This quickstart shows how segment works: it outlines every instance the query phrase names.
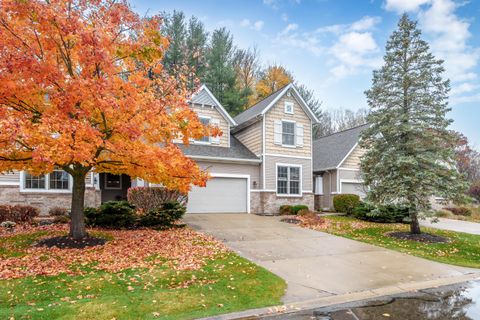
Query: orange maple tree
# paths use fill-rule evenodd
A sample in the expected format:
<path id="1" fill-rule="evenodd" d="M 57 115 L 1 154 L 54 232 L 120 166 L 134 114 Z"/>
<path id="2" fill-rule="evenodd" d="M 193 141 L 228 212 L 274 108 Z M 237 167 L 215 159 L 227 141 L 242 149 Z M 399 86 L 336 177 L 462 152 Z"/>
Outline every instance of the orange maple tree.
<path id="1" fill-rule="evenodd" d="M 174 144 L 174 139 L 182 139 L 184 143 L 207 134 L 219 135 L 218 129 L 204 127 L 188 105 L 189 93 L 185 85 L 186 81 L 168 76 L 162 67 L 162 59 L 169 42 L 160 32 L 162 20 L 158 17 L 140 18 L 125 1 L 107 0 L 3 0 L 0 9 L 0 172 L 24 170 L 34 175 L 46 174 L 59 167 L 73 177 L 70 236 L 78 239 L 86 236 L 83 213 L 86 175 L 91 171 L 125 174 L 186 192 L 192 184 L 204 186 L 208 176 Z"/>

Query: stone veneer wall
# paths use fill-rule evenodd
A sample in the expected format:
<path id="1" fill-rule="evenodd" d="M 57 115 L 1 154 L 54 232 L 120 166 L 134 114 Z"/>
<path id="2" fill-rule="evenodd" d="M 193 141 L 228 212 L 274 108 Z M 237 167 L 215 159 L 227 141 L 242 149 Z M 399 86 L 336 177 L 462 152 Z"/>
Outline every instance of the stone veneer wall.
<path id="1" fill-rule="evenodd" d="M 301 197 L 283 197 L 279 196 L 274 192 L 251 192 L 251 213 L 260 213 L 279 214 L 279 207 L 282 205 L 295 205 L 302 204 L 307 205 L 309 209 L 314 210 L 314 195 L 310 193 L 311 194 L 305 194 Z"/>
<path id="2" fill-rule="evenodd" d="M 71 193 L 53 193 L 31 192 L 25 193 L 20 191 L 18 186 L 0 186 L 0 204 L 17 205 L 17 204 L 34 206 L 40 209 L 40 215 L 44 216 L 47 215 L 49 210 L 54 207 L 59 207 L 70 208 L 71 204 Z M 100 205 L 101 201 L 101 197 L 100 190 L 87 186 L 85 194 L 85 207 L 96 207 Z"/>
<path id="3" fill-rule="evenodd" d="M 333 195 L 316 195 L 315 198 L 315 210 L 320 211 L 323 209 L 333 209 Z"/>

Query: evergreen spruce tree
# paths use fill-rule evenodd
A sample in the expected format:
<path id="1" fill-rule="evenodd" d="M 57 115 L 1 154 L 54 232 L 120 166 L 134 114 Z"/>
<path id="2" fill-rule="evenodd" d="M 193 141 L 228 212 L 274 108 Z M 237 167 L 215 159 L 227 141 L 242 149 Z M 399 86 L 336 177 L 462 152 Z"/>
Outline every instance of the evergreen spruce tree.
<path id="1" fill-rule="evenodd" d="M 242 111 L 242 105 L 244 105 L 247 98 L 236 85 L 237 81 L 237 75 L 234 66 L 234 60 L 235 48 L 233 44 L 233 38 L 229 31 L 225 28 L 221 28 L 213 31 L 209 48 L 207 54 L 207 68 L 203 77 L 202 82 L 206 84 L 230 114 L 234 116 Z"/>
<path id="2" fill-rule="evenodd" d="M 410 212 L 410 230 L 414 235 L 421 232 L 418 220 L 420 212 L 427 211 L 430 207 L 430 197 L 435 195 L 451 199 L 460 197 L 466 187 L 463 179 L 456 169 L 454 153 L 451 147 L 453 137 L 447 128 L 452 121 L 445 118 L 449 109 L 448 105 L 449 81 L 442 78 L 444 72 L 443 61 L 435 59 L 425 41 L 421 39 L 421 34 L 416 22 L 411 21 L 405 13 L 398 22 L 398 29 L 394 31 L 387 43 L 384 64 L 380 69 L 373 72 L 373 86 L 366 94 L 371 111 L 367 119 L 371 126 L 362 135 L 361 146 L 367 151 L 362 160 L 361 166 L 365 183 L 370 189 L 368 196 L 371 201 L 377 204 L 389 204 L 394 203 L 407 206 Z"/>
<path id="3" fill-rule="evenodd" d="M 188 66 L 191 73 L 189 77 L 189 85 L 192 89 L 196 84 L 196 80 L 201 79 L 205 73 L 206 67 L 206 54 L 207 46 L 208 34 L 205 30 L 204 24 L 196 17 L 192 16 L 188 22 L 188 26 L 186 44 L 187 51 L 186 54 L 186 62 Z"/>
<path id="4" fill-rule="evenodd" d="M 164 14 L 165 18 L 165 25 L 164 32 L 170 41 L 168 48 L 163 59 L 163 63 L 168 73 L 172 75 L 176 75 L 180 72 L 181 68 L 185 66 L 187 60 L 186 53 L 186 41 L 187 33 L 184 13 L 181 11 L 174 11 L 172 15 Z"/>

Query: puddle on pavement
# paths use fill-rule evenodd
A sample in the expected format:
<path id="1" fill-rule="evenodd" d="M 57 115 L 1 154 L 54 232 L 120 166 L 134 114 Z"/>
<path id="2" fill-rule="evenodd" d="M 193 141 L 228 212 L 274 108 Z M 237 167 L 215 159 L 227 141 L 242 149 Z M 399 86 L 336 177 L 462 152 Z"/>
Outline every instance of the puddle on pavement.
<path id="1" fill-rule="evenodd" d="M 459 320 L 480 320 L 480 281 L 478 282 L 471 282 L 439 288 L 422 290 L 417 292 L 385 297 L 380 299 L 358 302 L 331 307 L 322 308 L 317 310 L 304 311 L 296 313 L 267 317 L 267 319 L 289 319 L 346 320 L 375 320 L 379 319 L 392 320 L 420 320 L 424 319 L 433 320 L 448 320 L 452 319 Z"/>

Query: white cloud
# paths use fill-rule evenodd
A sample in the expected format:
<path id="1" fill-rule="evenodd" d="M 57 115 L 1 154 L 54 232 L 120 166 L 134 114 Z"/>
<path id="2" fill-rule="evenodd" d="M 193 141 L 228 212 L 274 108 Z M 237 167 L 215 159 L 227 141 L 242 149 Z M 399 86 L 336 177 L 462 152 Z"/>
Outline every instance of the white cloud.
<path id="1" fill-rule="evenodd" d="M 350 29 L 356 31 L 363 31 L 372 29 L 372 28 L 380 22 L 381 22 L 381 18 L 379 17 L 374 17 L 366 16 L 350 25 Z"/>
<path id="2" fill-rule="evenodd" d="M 254 22 L 252 22 L 248 19 L 244 19 L 240 22 L 240 26 L 242 27 L 249 28 L 253 30 L 258 31 L 262 30 L 262 29 L 264 25 L 264 21 L 260 20 L 258 20 Z"/>
<path id="3" fill-rule="evenodd" d="M 431 2 L 431 0 L 386 0 L 386 1 L 384 5 L 385 9 L 389 11 L 395 11 L 399 13 L 416 11 L 423 5 Z"/>
<path id="4" fill-rule="evenodd" d="M 253 25 L 253 29 L 257 31 L 259 31 L 263 28 L 264 22 L 260 20 L 256 21 Z"/>
<path id="5" fill-rule="evenodd" d="M 328 57 L 327 63 L 330 67 L 330 71 L 334 78 L 340 78 L 364 69 L 379 66 L 378 47 L 372 33 L 368 30 L 372 30 L 381 21 L 381 17 L 374 17 L 366 16 L 350 24 L 339 24 L 320 27 L 310 32 L 300 32 L 298 24 L 292 23 L 288 24 L 276 37 L 275 42 L 283 46 L 288 46 L 301 49 L 309 52 L 317 56 L 324 54 Z"/>
<path id="6" fill-rule="evenodd" d="M 291 23 L 289 24 L 288 24 L 280 34 L 284 35 L 289 33 L 289 32 L 297 30 L 299 26 L 297 25 L 299 24 Z"/>
<path id="7" fill-rule="evenodd" d="M 287 14 L 285 13 L 284 12 L 281 16 L 281 18 L 284 22 L 288 21 L 289 18 Z"/>

